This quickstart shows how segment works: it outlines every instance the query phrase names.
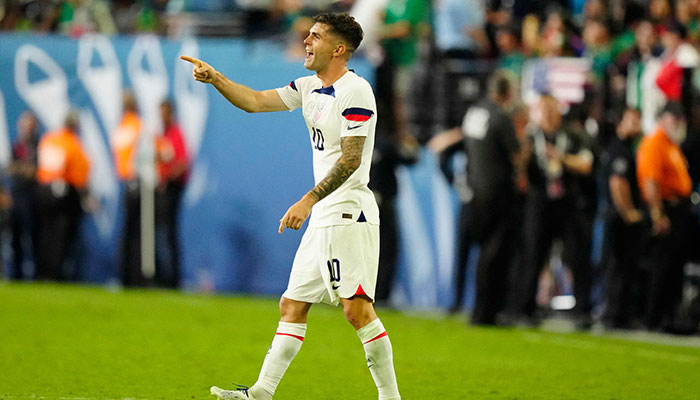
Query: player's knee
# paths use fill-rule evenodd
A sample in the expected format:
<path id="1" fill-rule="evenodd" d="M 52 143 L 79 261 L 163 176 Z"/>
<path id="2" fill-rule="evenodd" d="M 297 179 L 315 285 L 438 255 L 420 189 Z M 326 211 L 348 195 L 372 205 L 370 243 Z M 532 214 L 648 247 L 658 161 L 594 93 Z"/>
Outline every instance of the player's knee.
<path id="1" fill-rule="evenodd" d="M 349 309 L 346 308 L 344 311 L 345 317 L 348 322 L 352 325 L 355 326 L 359 325 L 359 318 L 358 314 L 355 310 Z"/>
<path id="2" fill-rule="evenodd" d="M 282 318 L 289 317 L 295 314 L 294 308 L 295 309 L 293 302 L 288 299 L 284 298 L 283 296 L 280 300 L 279 304 L 280 314 Z"/>
<path id="3" fill-rule="evenodd" d="M 350 324 L 357 329 L 358 329 L 365 325 L 369 322 L 370 317 L 370 313 L 363 307 L 359 307 L 351 304 L 344 305 L 344 311 L 345 317 Z"/>
<path id="4" fill-rule="evenodd" d="M 308 306 L 304 303 L 299 302 L 282 297 L 279 304 L 280 310 L 281 321 L 285 322 L 296 323 L 306 323 L 306 316 L 308 312 Z"/>

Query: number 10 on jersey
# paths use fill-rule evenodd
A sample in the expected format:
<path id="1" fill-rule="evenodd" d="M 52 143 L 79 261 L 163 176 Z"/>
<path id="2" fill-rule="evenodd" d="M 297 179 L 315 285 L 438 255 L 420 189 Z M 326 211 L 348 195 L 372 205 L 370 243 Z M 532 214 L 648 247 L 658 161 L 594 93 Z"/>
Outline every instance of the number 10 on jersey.
<path id="1" fill-rule="evenodd" d="M 313 148 L 316 150 L 323 151 L 324 149 L 324 138 L 321 130 L 314 127 L 312 127 L 313 136 L 312 140 Z"/>

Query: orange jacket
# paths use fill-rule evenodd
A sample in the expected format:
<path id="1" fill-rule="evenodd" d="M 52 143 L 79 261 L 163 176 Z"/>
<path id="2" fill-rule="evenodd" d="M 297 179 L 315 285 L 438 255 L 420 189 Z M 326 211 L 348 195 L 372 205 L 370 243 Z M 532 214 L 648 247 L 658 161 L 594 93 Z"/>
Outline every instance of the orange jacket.
<path id="1" fill-rule="evenodd" d="M 686 198 L 691 194 L 692 184 L 688 171 L 687 162 L 679 146 L 670 140 L 664 131 L 660 127 L 656 132 L 645 137 L 640 144 L 637 154 L 637 172 L 639 187 L 646 198 L 646 184 L 650 179 L 655 181 L 659 184 L 662 200 L 670 200 L 677 197 Z"/>
<path id="2" fill-rule="evenodd" d="M 79 189 L 87 187 L 90 166 L 89 161 L 81 146 L 79 139 L 75 133 L 67 129 L 60 129 L 44 134 L 41 138 L 38 147 L 38 167 L 36 175 L 38 182 L 42 184 L 46 184 L 57 181 L 63 181 Z"/>
<path id="3" fill-rule="evenodd" d="M 127 112 L 124 115 L 118 127 L 111 137 L 110 141 L 117 175 L 120 180 L 129 180 L 137 177 L 135 164 L 138 151 L 138 144 L 142 125 L 140 117 L 134 112 Z"/>

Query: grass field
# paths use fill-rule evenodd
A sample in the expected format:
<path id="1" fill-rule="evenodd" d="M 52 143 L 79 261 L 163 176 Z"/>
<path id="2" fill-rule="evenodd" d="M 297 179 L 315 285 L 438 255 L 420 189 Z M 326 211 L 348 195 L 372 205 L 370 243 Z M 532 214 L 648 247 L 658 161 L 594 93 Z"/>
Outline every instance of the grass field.
<path id="1" fill-rule="evenodd" d="M 229 386 L 231 382 L 253 384 L 278 321 L 275 299 L 192 295 L 159 291 L 111 291 L 101 288 L 0 283 L 0 399 L 207 399 L 210 385 Z M 535 330 L 468 328 L 461 319 L 424 314 L 420 317 L 385 310 L 380 314 L 393 342 L 397 374 L 404 399 L 700 399 L 700 348 L 643 343 L 611 337 L 544 332 Z M 340 309 L 317 305 L 311 312 L 305 345 L 277 390 L 276 400 L 351 399 L 376 399 L 376 393 L 357 336 L 344 319 Z"/>

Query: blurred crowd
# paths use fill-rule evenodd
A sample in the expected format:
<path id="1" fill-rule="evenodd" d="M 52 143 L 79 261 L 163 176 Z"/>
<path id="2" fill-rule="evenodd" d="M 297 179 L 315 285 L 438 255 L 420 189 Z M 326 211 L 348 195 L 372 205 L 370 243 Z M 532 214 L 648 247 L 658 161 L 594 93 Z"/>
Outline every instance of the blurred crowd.
<path id="1" fill-rule="evenodd" d="M 100 33 L 108 35 L 147 32 L 159 33 L 163 32 L 162 15 L 168 2 L 167 0 L 126 1 L 84 0 L 5 0 L 0 3 L 0 30 L 21 32 L 26 31 L 41 33 L 58 33 L 76 37 L 89 33 Z"/>
<path id="2" fill-rule="evenodd" d="M 458 220 L 453 313 L 463 307 L 468 260 L 478 247 L 472 324 L 535 324 L 555 312 L 570 318 L 578 328 L 587 329 L 596 321 L 612 329 L 638 328 L 675 333 L 697 333 L 700 319 L 699 270 L 700 221 L 698 215 L 700 171 L 700 113 L 698 1 L 494 1 L 486 3 L 474 0 L 387 0 L 369 27 L 370 36 L 362 51 L 377 65 L 376 92 L 384 120 L 378 131 L 377 163 L 372 180 L 382 208 L 396 196 L 395 185 L 387 185 L 387 166 L 416 162 L 416 147 L 424 146 L 436 155 L 446 176 L 453 182 L 462 202 Z M 395 263 L 384 259 L 380 264 L 379 290 L 395 268 Z M 382 254 L 396 255 L 395 240 L 382 240 Z M 382 219 L 382 229 L 395 236 L 394 218 Z M 355 2 L 350 12 L 362 19 L 362 2 Z"/>
<path id="3" fill-rule="evenodd" d="M 14 280 L 79 281 L 86 279 L 81 254 L 79 235 L 83 215 L 99 211 L 100 203 L 90 195 L 89 186 L 91 159 L 81 142 L 79 118 L 76 111 L 69 112 L 61 129 L 41 133 L 36 116 L 30 111 L 25 111 L 17 122 L 18 135 L 12 146 L 12 161 L 4 173 L 2 190 L 0 195 L 2 210 L 2 230 L 9 232 L 11 253 L 10 266 L 0 264 L 0 270 Z M 177 123 L 171 102 L 165 99 L 160 105 L 162 131 L 157 134 L 150 146 L 145 143 L 150 139 L 143 136 L 142 121 L 132 94 L 126 94 L 123 106 L 124 114 L 116 130 L 109 135 L 116 174 L 123 187 L 123 205 L 124 213 L 117 273 L 123 286 L 156 286 L 174 288 L 180 287 L 180 255 L 177 217 L 184 188 L 189 176 L 190 161 L 182 132 Z M 150 235 L 154 237 L 154 270 L 150 277 L 142 267 L 142 233 L 142 206 L 155 211 Z M 154 202 L 142 203 L 142 187 L 149 191 Z M 148 168 L 157 176 L 154 183 L 148 183 Z"/>
<path id="4" fill-rule="evenodd" d="M 347 11 L 361 23 L 366 35 L 359 52 L 376 67 L 375 86 L 380 116 L 371 183 L 382 213 L 382 248 L 376 301 L 388 303 L 399 254 L 396 167 L 417 162 L 423 148 L 436 155 L 447 178 L 453 183 L 461 201 L 454 285 L 453 313 L 463 307 L 467 260 L 479 246 L 473 324 L 535 324 L 550 312 L 566 309 L 579 328 L 588 328 L 596 318 L 610 328 L 644 328 L 657 331 L 697 332 L 700 316 L 698 185 L 700 178 L 700 0 L 325 0 L 63 0 L 8 0 L 1 2 L 0 29 L 20 31 L 57 32 L 76 37 L 87 32 L 131 34 L 141 32 L 262 37 L 285 42 L 289 59 L 304 58 L 303 40 L 311 25 L 311 16 L 320 11 Z M 15 162 L 8 172 L 14 183 L 11 195 L 2 196 L 2 205 L 18 218 L 31 214 L 20 206 L 32 185 L 41 186 L 41 155 L 37 156 L 38 132 L 21 134 L 14 149 Z M 559 62 L 558 74 L 565 74 L 555 88 L 544 76 L 552 71 L 528 68 L 533 60 L 557 63 L 561 59 L 586 60 L 585 67 Z M 179 166 L 165 169 L 172 172 L 169 207 L 175 211 L 188 169 Z M 19 132 L 36 131 L 36 123 L 24 115 Z M 18 237 L 29 236 L 28 225 L 19 224 Z M 173 213 L 160 219 L 175 227 Z M 81 184 L 75 184 L 75 201 L 81 198 Z M 211 23 L 231 28 L 212 31 Z M 15 258 L 23 254 L 15 243 Z"/>

